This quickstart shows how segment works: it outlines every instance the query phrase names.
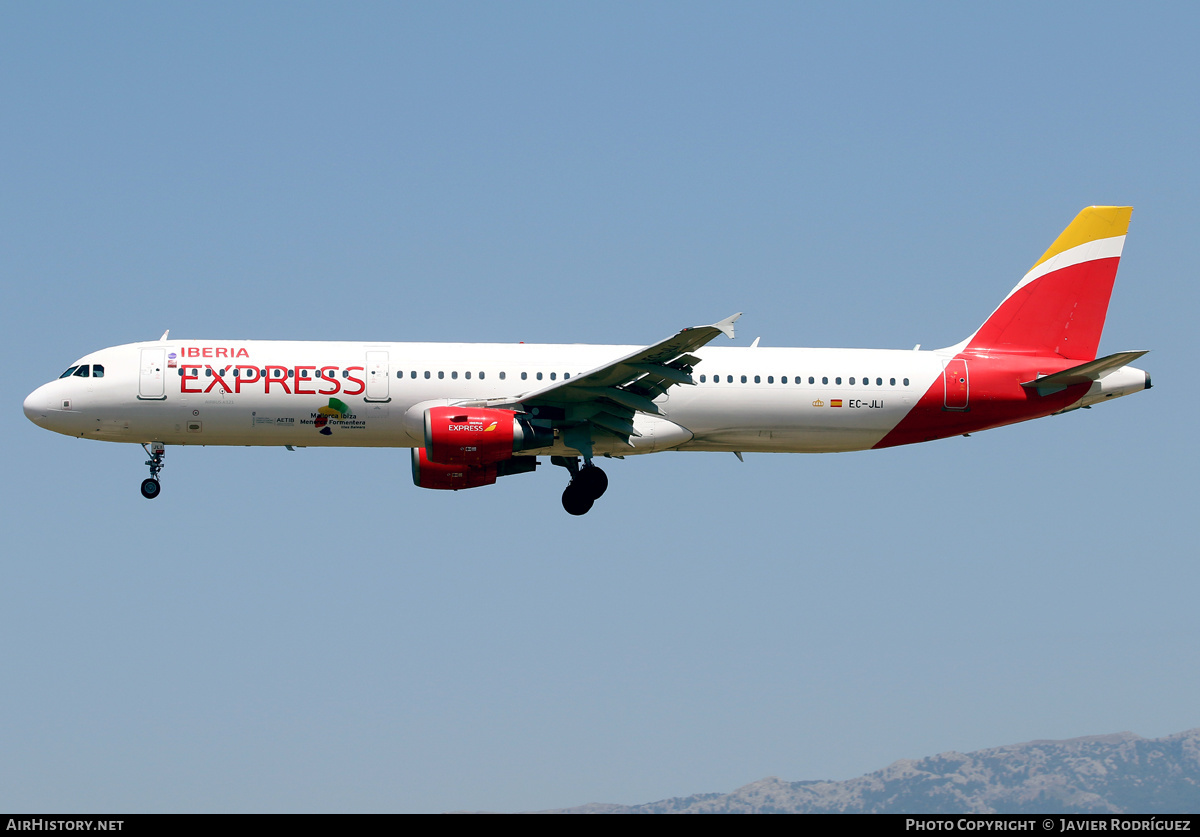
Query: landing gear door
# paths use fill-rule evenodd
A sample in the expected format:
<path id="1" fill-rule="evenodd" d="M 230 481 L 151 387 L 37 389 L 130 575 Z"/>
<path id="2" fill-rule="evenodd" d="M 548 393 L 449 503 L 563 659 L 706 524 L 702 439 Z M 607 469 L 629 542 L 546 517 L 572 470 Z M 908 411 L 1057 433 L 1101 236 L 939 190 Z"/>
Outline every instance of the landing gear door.
<path id="1" fill-rule="evenodd" d="M 946 363 L 943 374 L 944 382 L 944 409 L 952 411 L 966 411 L 969 407 L 969 382 L 967 360 L 956 358 Z"/>
<path id="2" fill-rule="evenodd" d="M 384 402 L 389 401 L 389 360 L 387 351 L 367 351 L 366 356 L 366 390 L 364 400 L 371 402 Z"/>
<path id="3" fill-rule="evenodd" d="M 165 348 L 143 348 L 140 353 L 139 400 L 165 400 Z"/>

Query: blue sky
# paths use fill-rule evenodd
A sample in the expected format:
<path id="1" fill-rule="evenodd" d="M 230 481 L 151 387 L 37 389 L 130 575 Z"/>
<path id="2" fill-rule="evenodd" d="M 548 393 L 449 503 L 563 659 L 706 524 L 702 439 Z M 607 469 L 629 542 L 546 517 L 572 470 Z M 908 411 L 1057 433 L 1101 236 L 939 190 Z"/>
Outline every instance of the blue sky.
<path id="1" fill-rule="evenodd" d="M 76 4 L 7 4 L 0 13 L 0 274 L 3 347 L 13 373 L 6 434 L 0 712 L 0 807 L 52 811 L 511 811 L 723 791 L 770 774 L 791 780 L 849 778 L 905 757 L 1123 730 L 1156 737 L 1200 725 L 1195 490 L 1197 396 L 1182 368 L 1194 357 L 1198 14 L 1191 4 L 579 4 Z M 90 350 L 159 336 L 220 338 L 641 343 L 742 310 L 738 344 L 899 347 L 951 345 L 972 331 L 1085 204 L 1132 204 L 1136 208 L 1100 351 L 1147 349 L 1154 390 L 1088 411 L 933 444 L 870 453 L 811 456 L 664 454 L 611 463 L 611 490 L 586 518 L 570 519 L 558 506 L 564 473 L 548 466 L 473 492 L 425 492 L 411 485 L 406 452 L 194 448 L 170 450 L 161 500 L 141 499 L 142 450 L 46 434 L 21 415 L 22 397 Z"/>

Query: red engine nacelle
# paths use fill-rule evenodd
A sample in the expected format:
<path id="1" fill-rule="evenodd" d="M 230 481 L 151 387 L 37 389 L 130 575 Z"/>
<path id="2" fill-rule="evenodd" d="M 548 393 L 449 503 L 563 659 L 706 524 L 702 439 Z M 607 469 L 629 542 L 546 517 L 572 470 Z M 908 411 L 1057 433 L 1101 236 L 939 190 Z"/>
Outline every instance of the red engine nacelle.
<path id="1" fill-rule="evenodd" d="M 426 410 L 424 433 L 425 449 L 428 460 L 432 463 L 480 467 L 511 459 L 516 451 L 546 446 L 553 443 L 553 434 L 549 429 L 535 427 L 518 419 L 515 411 L 482 408 L 437 407 Z"/>
<path id="2" fill-rule="evenodd" d="M 422 448 L 415 448 L 411 451 L 413 480 L 416 485 L 423 488 L 449 490 L 458 490 L 494 484 L 498 475 L 497 464 L 481 466 L 454 465 L 431 462 Z"/>

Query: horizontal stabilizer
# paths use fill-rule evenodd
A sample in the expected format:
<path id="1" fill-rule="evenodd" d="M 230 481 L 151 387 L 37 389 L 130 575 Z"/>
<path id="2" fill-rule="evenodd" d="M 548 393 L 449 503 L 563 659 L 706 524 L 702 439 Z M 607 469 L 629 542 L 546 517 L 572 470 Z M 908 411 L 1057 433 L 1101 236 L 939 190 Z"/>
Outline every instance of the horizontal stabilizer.
<path id="1" fill-rule="evenodd" d="M 1037 389 L 1040 395 L 1045 395 L 1074 385 L 1096 381 L 1113 371 L 1129 364 L 1144 355 L 1148 351 L 1131 351 L 1118 353 L 1094 360 L 1047 376 L 1043 376 L 1021 384 L 1022 387 Z"/>

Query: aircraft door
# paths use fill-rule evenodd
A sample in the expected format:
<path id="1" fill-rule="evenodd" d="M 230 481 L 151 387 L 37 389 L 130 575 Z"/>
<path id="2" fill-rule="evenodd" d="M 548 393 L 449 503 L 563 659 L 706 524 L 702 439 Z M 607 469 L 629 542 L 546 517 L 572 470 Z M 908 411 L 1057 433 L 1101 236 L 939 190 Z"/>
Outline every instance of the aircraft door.
<path id="1" fill-rule="evenodd" d="M 165 348 L 143 348 L 140 353 L 139 400 L 165 400 Z"/>
<path id="2" fill-rule="evenodd" d="M 944 409 L 954 411 L 966 411 L 969 407 L 969 382 L 967 360 L 956 358 L 946 364 L 943 375 L 944 383 Z"/>
<path id="3" fill-rule="evenodd" d="M 389 379 L 390 375 L 388 351 L 367 351 L 366 356 L 366 390 L 364 398 L 366 401 L 381 402 L 389 401 Z"/>

